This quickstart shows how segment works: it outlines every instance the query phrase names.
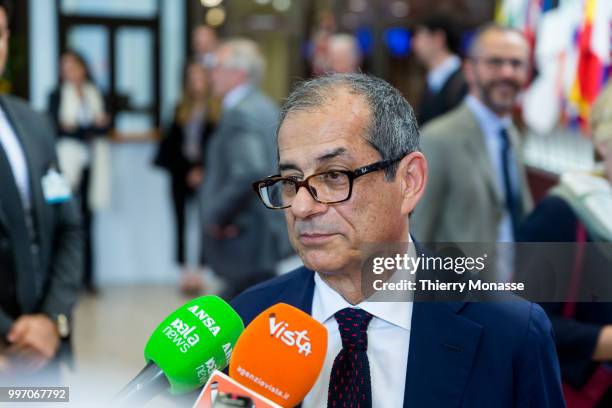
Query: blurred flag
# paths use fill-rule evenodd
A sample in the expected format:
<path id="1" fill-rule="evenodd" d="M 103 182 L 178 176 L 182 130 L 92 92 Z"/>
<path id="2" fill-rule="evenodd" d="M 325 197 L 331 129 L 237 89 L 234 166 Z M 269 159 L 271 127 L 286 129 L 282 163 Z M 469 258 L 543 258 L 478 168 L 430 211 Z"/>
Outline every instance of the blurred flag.
<path id="1" fill-rule="evenodd" d="M 587 130 L 590 108 L 608 78 L 611 68 L 612 36 L 612 0 L 497 0 L 495 22 L 523 31 L 535 53 L 533 59 L 539 74 L 526 90 L 523 114 L 527 123 L 539 133 L 552 131 L 559 123 L 566 126 L 579 126 L 585 131 Z"/>
<path id="2" fill-rule="evenodd" d="M 559 0 L 497 0 L 495 15 L 495 21 L 500 24 L 518 29 L 524 32 L 532 45 L 534 45 L 538 24 L 542 14 L 557 7 Z"/>
<path id="3" fill-rule="evenodd" d="M 578 124 L 583 130 L 587 130 L 591 106 L 605 83 L 607 79 L 610 68 L 611 34 L 610 25 L 612 21 L 612 3 L 608 0 L 584 0 L 584 12 L 581 25 L 575 37 L 574 45 L 578 54 L 577 64 L 574 78 L 567 96 L 568 100 L 566 116 L 568 124 Z"/>
<path id="4" fill-rule="evenodd" d="M 499 24 L 520 30 L 525 36 L 530 46 L 531 53 L 530 57 L 532 64 L 534 60 L 534 52 L 536 47 L 537 33 L 543 14 L 557 7 L 559 0 L 498 0 L 496 4 L 495 21 Z"/>

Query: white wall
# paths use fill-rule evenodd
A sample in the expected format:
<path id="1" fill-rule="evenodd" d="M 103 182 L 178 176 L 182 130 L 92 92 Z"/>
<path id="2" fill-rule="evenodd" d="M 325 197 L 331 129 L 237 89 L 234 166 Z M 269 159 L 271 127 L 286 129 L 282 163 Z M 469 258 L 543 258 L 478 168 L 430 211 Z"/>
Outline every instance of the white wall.
<path id="1" fill-rule="evenodd" d="M 47 0 L 29 0 L 29 68 L 30 90 L 30 101 L 33 107 L 38 110 L 46 110 L 47 101 L 48 95 L 56 85 L 58 74 L 58 63 L 57 59 L 58 51 L 58 30 L 56 18 L 56 2 Z"/>
<path id="2" fill-rule="evenodd" d="M 185 45 L 184 30 L 187 23 L 184 18 L 185 14 L 185 1 L 169 0 L 163 0 L 161 12 L 161 74 L 160 76 L 162 81 L 160 106 L 162 122 L 166 123 L 171 120 L 174 108 L 179 96 L 181 84 L 182 68 L 185 61 Z"/>
<path id="3" fill-rule="evenodd" d="M 38 110 L 46 109 L 48 95 L 55 86 L 58 76 L 58 27 L 56 2 L 51 0 L 28 0 L 30 16 L 29 41 L 30 48 L 29 53 L 30 100 L 34 108 Z M 185 59 L 185 47 L 184 28 L 186 23 L 184 18 L 185 8 L 185 2 L 178 0 L 162 0 L 160 13 L 161 57 L 161 93 L 160 108 L 163 122 L 169 121 L 179 95 L 182 69 Z M 112 2 L 113 15 L 117 16 L 119 7 L 126 9 L 123 15 L 128 16 L 135 14 L 135 5 L 123 0 Z M 94 11 L 95 7 L 82 7 L 90 3 L 82 0 L 71 0 L 67 3 L 72 6 L 75 10 Z M 140 11 L 145 10 L 151 0 L 140 0 L 141 6 Z"/>
<path id="4" fill-rule="evenodd" d="M 151 161 L 155 151 L 155 143 L 127 143 L 113 145 L 111 151 L 111 164 L 112 193 L 109 207 L 99 212 L 95 218 L 94 241 L 96 252 L 95 272 L 97 281 L 101 283 L 167 282 L 176 280 L 178 275 L 174 260 L 173 242 L 174 236 L 168 181 L 166 175 L 152 167 Z M 49 92 L 56 86 L 58 74 L 58 28 L 56 2 L 52 0 L 29 0 L 30 30 L 29 36 L 30 56 L 29 70 L 31 103 L 37 109 L 45 111 Z M 160 106 L 163 120 L 169 120 L 180 91 L 181 73 L 185 58 L 184 23 L 184 0 L 162 0 L 160 14 L 161 101 Z M 115 8 L 130 1 L 111 1 Z M 74 5 L 87 0 L 70 0 Z M 132 64 L 132 69 L 142 69 L 136 64 Z M 151 0 L 139 0 L 143 5 Z M 137 84 L 122 84 L 131 87 Z M 127 78 L 134 78 L 130 73 Z"/>

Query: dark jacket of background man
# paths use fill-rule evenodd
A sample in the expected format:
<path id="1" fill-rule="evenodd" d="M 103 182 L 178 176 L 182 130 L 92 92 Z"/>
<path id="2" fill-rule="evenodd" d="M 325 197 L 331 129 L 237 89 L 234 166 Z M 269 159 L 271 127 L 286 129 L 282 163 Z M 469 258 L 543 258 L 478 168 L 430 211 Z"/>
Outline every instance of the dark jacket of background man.
<path id="1" fill-rule="evenodd" d="M 447 15 L 431 15 L 417 23 L 413 43 L 413 49 L 417 59 L 427 68 L 426 87 L 418 107 L 418 119 L 421 126 L 433 119 L 451 110 L 459 105 L 468 92 L 468 87 L 461 66 L 462 61 L 459 56 L 460 37 L 455 23 Z"/>

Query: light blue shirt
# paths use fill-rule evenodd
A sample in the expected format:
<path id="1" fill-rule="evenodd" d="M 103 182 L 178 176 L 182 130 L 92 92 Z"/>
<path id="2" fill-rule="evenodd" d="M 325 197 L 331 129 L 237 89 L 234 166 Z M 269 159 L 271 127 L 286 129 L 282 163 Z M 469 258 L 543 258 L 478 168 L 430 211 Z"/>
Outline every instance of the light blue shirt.
<path id="1" fill-rule="evenodd" d="M 252 86 L 249 84 L 243 84 L 234 88 L 227 93 L 224 97 L 222 102 L 222 106 L 224 110 L 232 109 L 240 103 L 252 89 Z"/>
<path id="2" fill-rule="evenodd" d="M 461 61 L 459 57 L 455 55 L 451 55 L 435 68 L 427 73 L 427 83 L 429 90 L 435 93 L 439 92 L 447 80 L 455 71 L 461 67 Z"/>
<path id="3" fill-rule="evenodd" d="M 502 146 L 500 133 L 503 128 L 508 129 L 512 123 L 510 115 L 500 117 L 492 111 L 474 96 L 470 94 L 466 98 L 466 102 L 469 108 L 474 115 L 483 133 L 488 153 L 490 158 L 498 188 L 504 198 L 505 204 L 505 193 L 503 173 L 503 164 L 501 160 Z M 497 242 L 514 242 L 514 236 L 511 216 L 508 209 L 504 204 L 503 213 L 499 226 Z M 520 196 L 518 169 L 512 166 L 510 173 L 512 188 L 516 191 L 518 196 Z M 510 163 L 515 163 L 514 151 L 510 150 Z"/>
<path id="4" fill-rule="evenodd" d="M 315 273 L 315 284 L 312 308 L 312 317 L 325 326 L 328 332 L 328 346 L 323 367 L 315 384 L 302 403 L 302 408 L 318 408 L 327 406 L 328 390 L 331 372 L 334 360 L 342 348 L 342 341 L 334 314 L 342 309 L 351 307 L 363 309 L 373 316 L 367 328 L 368 342 L 367 354 L 370 368 L 372 399 L 372 408 L 403 407 L 413 307 L 413 302 L 391 302 L 365 301 L 355 305 L 350 304 Z"/>

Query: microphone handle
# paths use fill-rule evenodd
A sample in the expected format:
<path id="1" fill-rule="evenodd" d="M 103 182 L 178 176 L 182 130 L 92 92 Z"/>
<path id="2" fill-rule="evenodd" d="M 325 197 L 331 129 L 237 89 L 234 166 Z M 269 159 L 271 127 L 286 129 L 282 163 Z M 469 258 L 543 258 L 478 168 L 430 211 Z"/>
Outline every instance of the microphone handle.
<path id="1" fill-rule="evenodd" d="M 110 406 L 142 406 L 148 402 L 164 390 L 169 388 L 169 383 L 164 373 L 154 362 L 150 361 L 113 399 Z"/>

